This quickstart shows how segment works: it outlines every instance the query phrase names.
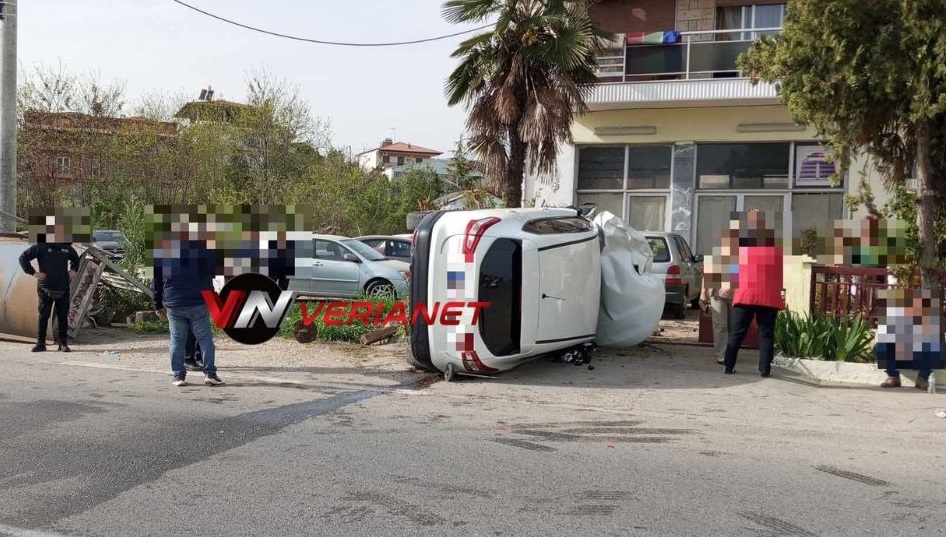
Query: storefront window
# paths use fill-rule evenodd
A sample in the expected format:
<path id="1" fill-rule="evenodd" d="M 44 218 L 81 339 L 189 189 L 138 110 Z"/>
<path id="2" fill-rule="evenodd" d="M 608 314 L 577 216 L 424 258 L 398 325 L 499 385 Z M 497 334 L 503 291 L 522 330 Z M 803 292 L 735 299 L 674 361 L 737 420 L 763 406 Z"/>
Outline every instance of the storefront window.
<path id="1" fill-rule="evenodd" d="M 697 144 L 696 166 L 699 189 L 788 189 L 791 145 L 790 143 L 719 144 Z"/>

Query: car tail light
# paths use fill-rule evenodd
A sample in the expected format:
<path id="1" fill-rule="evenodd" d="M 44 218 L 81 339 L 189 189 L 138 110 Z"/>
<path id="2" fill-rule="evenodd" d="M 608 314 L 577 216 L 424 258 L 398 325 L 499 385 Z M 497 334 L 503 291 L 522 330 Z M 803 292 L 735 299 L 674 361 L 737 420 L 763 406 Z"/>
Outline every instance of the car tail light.
<path id="1" fill-rule="evenodd" d="M 471 262 L 474 254 L 482 236 L 488 228 L 500 222 L 501 218 L 491 217 L 484 219 L 470 221 L 467 225 L 463 243 L 462 251 L 465 256 L 467 262 Z"/>
<path id="2" fill-rule="evenodd" d="M 682 284 L 682 279 L 680 278 L 681 270 L 678 265 L 670 265 L 667 270 L 667 276 L 665 282 L 668 285 L 677 285 Z"/>

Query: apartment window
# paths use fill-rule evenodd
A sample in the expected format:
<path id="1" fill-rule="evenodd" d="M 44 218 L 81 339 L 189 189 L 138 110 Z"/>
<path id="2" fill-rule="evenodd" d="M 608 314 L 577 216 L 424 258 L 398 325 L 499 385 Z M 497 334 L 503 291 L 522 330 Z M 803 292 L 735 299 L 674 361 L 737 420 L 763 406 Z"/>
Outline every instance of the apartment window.
<path id="1" fill-rule="evenodd" d="M 71 164 L 71 158 L 68 156 L 57 156 L 55 165 L 56 173 L 60 173 L 67 174 L 70 172 Z"/>
<path id="2" fill-rule="evenodd" d="M 93 160 L 90 165 L 90 177 L 95 178 L 100 178 L 104 176 L 104 167 L 98 160 Z M 174 173 L 178 174 L 181 172 L 177 171 Z"/>
<path id="3" fill-rule="evenodd" d="M 401 156 L 397 158 L 397 165 L 404 165 L 405 163 L 405 158 L 402 156 Z"/>
<path id="4" fill-rule="evenodd" d="M 749 30 L 769 28 L 781 28 L 784 22 L 785 4 L 769 4 L 767 5 L 754 5 L 722 6 L 717 8 L 716 17 L 716 30 L 744 30 L 742 32 L 723 33 L 717 34 L 717 41 L 743 41 L 755 39 L 759 36 L 774 33 L 774 30 L 758 32 L 745 30 Z"/>
<path id="5" fill-rule="evenodd" d="M 637 230 L 665 231 L 668 212 L 673 150 L 671 145 L 622 145 L 618 146 L 596 146 L 580 148 L 578 156 L 577 199 L 578 204 L 591 203 L 597 205 L 599 212 L 608 211 L 622 218 Z"/>
<path id="6" fill-rule="evenodd" d="M 382 163 L 385 164 L 389 164 L 390 162 L 390 156 L 388 155 L 384 155 L 382 158 Z"/>
<path id="7" fill-rule="evenodd" d="M 711 143 L 697 145 L 696 167 L 699 189 L 788 189 L 789 178 L 791 143 L 751 143 L 745 144 Z"/>

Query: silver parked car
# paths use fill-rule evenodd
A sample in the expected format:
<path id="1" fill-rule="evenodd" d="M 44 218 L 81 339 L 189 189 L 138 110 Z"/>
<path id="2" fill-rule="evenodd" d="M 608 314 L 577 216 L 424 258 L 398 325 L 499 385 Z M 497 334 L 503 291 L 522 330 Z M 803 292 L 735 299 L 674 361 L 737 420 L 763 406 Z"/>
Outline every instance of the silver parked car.
<path id="1" fill-rule="evenodd" d="M 369 246 L 355 239 L 331 235 L 314 235 L 313 242 L 314 252 L 311 267 L 297 267 L 295 276 L 289 278 L 288 290 L 319 297 L 352 298 L 363 292 L 375 297 L 388 296 L 402 298 L 407 296 L 409 264 L 402 261 L 388 259 Z"/>
<path id="2" fill-rule="evenodd" d="M 121 231 L 113 230 L 94 230 L 91 237 L 93 246 L 115 256 L 121 257 L 124 253 L 125 244 L 127 243 L 127 239 Z"/>
<path id="3" fill-rule="evenodd" d="M 412 235 L 373 235 L 360 237 L 356 239 L 366 244 L 385 257 L 391 259 L 400 260 L 409 263 L 411 259 Z"/>
<path id="4" fill-rule="evenodd" d="M 664 280 L 666 295 L 666 307 L 676 319 L 685 319 L 687 307 L 692 304 L 697 309 L 703 282 L 703 255 L 694 255 L 685 239 L 677 233 L 651 232 L 644 232 L 653 252 L 653 274 Z"/>

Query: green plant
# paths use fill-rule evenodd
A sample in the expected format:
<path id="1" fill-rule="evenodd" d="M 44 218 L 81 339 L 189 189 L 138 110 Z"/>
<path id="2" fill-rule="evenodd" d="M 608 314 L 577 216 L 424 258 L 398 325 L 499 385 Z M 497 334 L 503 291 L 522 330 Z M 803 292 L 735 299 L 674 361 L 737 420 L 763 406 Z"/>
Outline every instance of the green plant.
<path id="1" fill-rule="evenodd" d="M 821 314 L 802 315 L 786 310 L 777 315 L 774 337 L 776 350 L 787 357 L 822 359 L 824 360 L 861 362 L 870 360 L 873 337 L 872 327 L 868 318 L 858 315 L 851 318 L 837 319 L 833 316 Z"/>
<path id="2" fill-rule="evenodd" d="M 873 333 L 870 321 L 858 315 L 851 318 L 840 319 L 834 327 L 833 338 L 825 359 L 846 362 L 868 362 L 872 360 Z"/>
<path id="3" fill-rule="evenodd" d="M 138 323 L 134 323 L 128 328 L 132 331 L 137 333 L 152 334 L 169 334 L 169 325 L 167 320 L 160 320 L 158 321 L 146 321 Z"/>

